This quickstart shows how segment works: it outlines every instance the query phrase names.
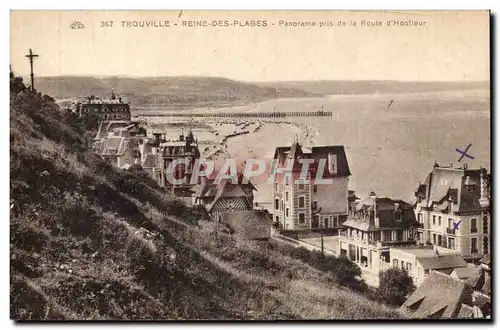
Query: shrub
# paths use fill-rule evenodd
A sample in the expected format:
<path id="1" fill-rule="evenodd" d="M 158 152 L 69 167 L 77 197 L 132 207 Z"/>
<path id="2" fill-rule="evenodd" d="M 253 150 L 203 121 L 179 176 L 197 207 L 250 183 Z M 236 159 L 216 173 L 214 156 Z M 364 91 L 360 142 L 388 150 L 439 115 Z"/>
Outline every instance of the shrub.
<path id="1" fill-rule="evenodd" d="M 391 268 L 379 273 L 380 284 L 377 293 L 378 299 L 392 306 L 401 306 L 406 299 L 415 289 L 412 279 L 405 270 L 403 270 L 396 268 Z"/>
<path id="2" fill-rule="evenodd" d="M 90 236 L 94 233 L 99 231 L 99 221 L 95 213 L 86 202 L 79 201 L 77 202 L 67 202 L 63 207 L 61 217 L 61 221 L 62 225 L 70 231 L 73 235 L 82 236 Z"/>

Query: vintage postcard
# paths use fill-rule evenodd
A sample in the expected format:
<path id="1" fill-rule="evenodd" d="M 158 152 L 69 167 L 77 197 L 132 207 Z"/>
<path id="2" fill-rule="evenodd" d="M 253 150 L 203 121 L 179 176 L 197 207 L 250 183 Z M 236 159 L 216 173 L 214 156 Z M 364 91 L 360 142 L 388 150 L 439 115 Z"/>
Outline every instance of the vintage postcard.
<path id="1" fill-rule="evenodd" d="M 354 320 L 491 319 L 491 192 L 490 12 L 481 11 L 176 11 L 11 11 L 10 94 L 10 316 L 14 320 Z"/>

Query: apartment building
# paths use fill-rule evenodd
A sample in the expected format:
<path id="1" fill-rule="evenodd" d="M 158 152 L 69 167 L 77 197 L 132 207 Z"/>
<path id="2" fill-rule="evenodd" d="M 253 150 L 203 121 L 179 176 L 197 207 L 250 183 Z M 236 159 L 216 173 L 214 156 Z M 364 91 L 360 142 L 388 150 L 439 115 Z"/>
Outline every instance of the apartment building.
<path id="1" fill-rule="evenodd" d="M 338 255 L 345 256 L 359 265 L 363 271 L 371 273 L 376 277 L 380 271 L 391 267 L 390 258 L 390 248 L 396 246 L 415 245 L 417 224 L 412 206 L 404 201 L 378 197 L 373 191 L 369 197 L 353 203 L 347 219 L 343 224 L 344 229 L 339 230 Z"/>
<path id="2" fill-rule="evenodd" d="M 278 167 L 285 167 L 290 161 L 293 165 L 289 171 L 275 174 L 273 189 L 273 222 L 280 224 L 281 229 L 290 230 L 303 230 L 319 228 L 339 228 L 342 222 L 346 221 L 348 210 L 348 180 L 351 175 L 343 146 L 315 146 L 311 148 L 301 146 L 298 142 L 294 142 L 291 147 L 279 147 L 275 149 L 274 160 L 278 162 Z M 304 162 L 308 162 L 307 176 L 300 178 Z M 330 184 L 321 184 L 317 179 L 332 180 Z"/>
<path id="3" fill-rule="evenodd" d="M 468 169 L 466 165 L 460 168 L 444 167 L 435 164 L 424 183 L 420 184 L 416 192 L 417 202 L 415 206 L 415 212 L 419 226 L 419 241 L 423 243 L 432 244 L 456 250 L 467 260 L 478 260 L 490 252 L 491 242 L 490 238 L 491 230 L 490 199 L 490 176 L 484 168 L 476 169 Z"/>

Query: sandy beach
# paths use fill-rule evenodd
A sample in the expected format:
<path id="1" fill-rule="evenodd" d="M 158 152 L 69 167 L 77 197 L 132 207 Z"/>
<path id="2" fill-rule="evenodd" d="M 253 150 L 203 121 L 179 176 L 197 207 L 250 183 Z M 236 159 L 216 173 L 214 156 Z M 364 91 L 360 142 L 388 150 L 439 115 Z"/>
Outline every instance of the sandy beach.
<path id="1" fill-rule="evenodd" d="M 344 145 L 351 173 L 349 189 L 356 190 L 357 195 L 363 195 L 373 190 L 383 196 L 403 199 L 412 202 L 417 185 L 424 180 L 435 161 L 441 164 L 452 164 L 458 166 L 455 148 L 466 146 L 471 142 L 475 159 L 467 161 L 469 167 L 490 167 L 489 100 L 484 97 L 488 91 L 465 92 L 452 92 L 416 94 L 406 98 L 388 94 L 381 95 L 335 96 L 322 98 L 280 99 L 218 110 L 232 112 L 313 111 L 323 108 L 327 111 L 333 111 L 333 117 L 294 117 L 266 119 L 256 118 L 224 118 L 148 117 L 151 126 L 156 130 L 166 132 L 168 138 L 176 138 L 184 131 L 191 129 L 198 140 L 202 157 L 214 160 L 217 168 L 228 158 L 235 158 L 238 167 L 242 167 L 246 159 L 259 158 L 270 162 L 276 147 L 289 146 L 296 138 L 303 146 L 322 145 Z M 272 191 L 271 185 L 257 177 L 255 184 L 258 190 L 255 194 L 255 201 L 261 205 L 269 202 Z M 391 99 L 394 103 L 386 109 Z"/>

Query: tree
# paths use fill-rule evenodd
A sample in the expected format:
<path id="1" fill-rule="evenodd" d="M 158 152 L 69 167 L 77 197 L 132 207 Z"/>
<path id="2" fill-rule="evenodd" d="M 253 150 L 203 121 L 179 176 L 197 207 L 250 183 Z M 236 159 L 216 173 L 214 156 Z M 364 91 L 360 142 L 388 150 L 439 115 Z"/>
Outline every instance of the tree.
<path id="1" fill-rule="evenodd" d="M 401 306 L 409 295 L 415 290 L 412 277 L 404 270 L 396 268 L 391 268 L 379 273 L 380 284 L 377 293 L 378 299 L 392 306 Z"/>
<path id="2" fill-rule="evenodd" d="M 331 264 L 333 262 L 332 269 L 339 283 L 343 285 L 349 285 L 357 283 L 358 279 L 356 278 L 361 276 L 361 270 L 359 266 L 355 263 L 345 257 L 338 258 L 329 258 Z"/>

